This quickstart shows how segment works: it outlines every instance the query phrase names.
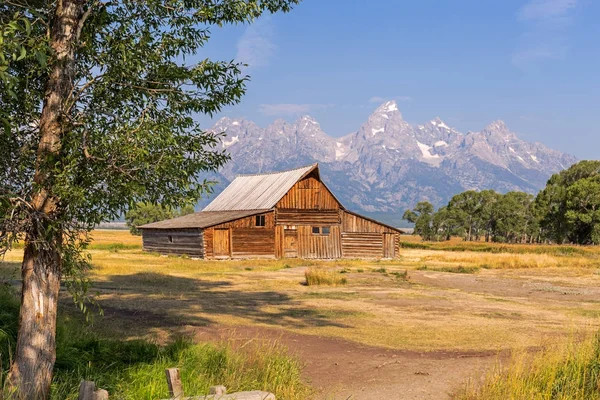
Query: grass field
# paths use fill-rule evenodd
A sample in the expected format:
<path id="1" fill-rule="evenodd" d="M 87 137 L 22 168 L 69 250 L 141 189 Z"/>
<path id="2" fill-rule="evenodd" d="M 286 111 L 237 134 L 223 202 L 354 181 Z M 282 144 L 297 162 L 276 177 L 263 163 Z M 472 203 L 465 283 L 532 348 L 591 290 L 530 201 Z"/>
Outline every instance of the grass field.
<path id="1" fill-rule="evenodd" d="M 90 250 L 93 262 L 91 275 L 98 298 L 107 315 L 97 329 L 106 333 L 132 339 L 143 338 L 161 343 L 199 327 L 250 327 L 344 339 L 360 344 L 390 349 L 425 352 L 454 351 L 499 351 L 535 348 L 548 341 L 568 337 L 575 331 L 585 334 L 597 331 L 600 323 L 600 249 L 589 247 L 521 245 L 502 245 L 454 241 L 430 244 L 405 237 L 399 260 L 346 260 L 334 261 L 280 260 L 206 261 L 144 253 L 141 249 L 141 240 L 124 231 L 96 231 Z M 22 250 L 14 249 L 0 266 L 0 278 L 16 278 Z M 314 277 L 314 271 L 319 271 L 319 278 L 335 284 L 306 284 L 308 276 Z"/>

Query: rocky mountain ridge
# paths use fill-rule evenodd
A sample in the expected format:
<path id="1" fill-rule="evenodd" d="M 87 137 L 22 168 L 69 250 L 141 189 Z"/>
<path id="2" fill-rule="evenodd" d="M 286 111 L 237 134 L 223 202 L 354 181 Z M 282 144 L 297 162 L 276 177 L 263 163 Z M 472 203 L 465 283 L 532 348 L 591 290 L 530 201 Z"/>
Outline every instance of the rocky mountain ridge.
<path id="1" fill-rule="evenodd" d="M 521 140 L 501 121 L 495 121 L 479 132 L 462 133 L 452 128 L 438 117 L 422 125 L 413 126 L 404 120 L 396 102 L 390 101 L 379 106 L 356 132 L 340 138 L 333 138 L 326 134 L 314 118 L 305 115 L 292 124 L 280 119 L 265 128 L 243 119 L 222 118 L 212 127 L 213 131 L 226 133 L 221 146 L 230 152 L 232 159 L 223 169 L 217 178 L 224 186 L 238 174 L 267 172 L 292 168 L 316 162 L 320 163 L 324 180 L 347 207 L 361 211 L 374 212 L 401 212 L 422 199 L 441 206 L 453 195 L 465 190 L 493 189 L 502 192 L 518 190 L 534 193 L 541 189 L 552 174 L 570 166 L 577 161 L 575 157 L 551 149 L 540 143 L 532 143 Z"/>

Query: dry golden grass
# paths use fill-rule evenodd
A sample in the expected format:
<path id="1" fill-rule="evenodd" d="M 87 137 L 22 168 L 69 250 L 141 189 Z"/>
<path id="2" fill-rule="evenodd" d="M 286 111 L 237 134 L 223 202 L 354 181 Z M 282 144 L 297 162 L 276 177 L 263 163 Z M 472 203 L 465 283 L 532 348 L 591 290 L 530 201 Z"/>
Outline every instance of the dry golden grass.
<path id="1" fill-rule="evenodd" d="M 343 285 L 347 284 L 347 279 L 341 275 L 339 271 L 321 268 L 307 268 L 305 272 L 306 284 L 307 286 L 324 285 L 328 285 L 332 286 L 339 285 Z"/>
<path id="2" fill-rule="evenodd" d="M 133 245 L 138 246 L 141 250 L 142 244 L 142 240 L 141 236 L 137 236 L 131 235 L 128 231 L 120 230 L 94 230 L 91 235 L 93 245 L 111 245 L 118 244 L 129 245 Z"/>
<path id="3" fill-rule="evenodd" d="M 424 262 L 440 262 L 456 264 L 457 263 L 491 269 L 510 269 L 533 268 L 557 268 L 561 267 L 572 268 L 596 268 L 600 266 L 600 260 L 595 258 L 580 256 L 557 256 L 546 254 L 514 254 L 504 253 L 496 254 L 471 252 L 467 251 L 463 252 L 436 251 L 422 258 Z"/>
<path id="4" fill-rule="evenodd" d="M 600 399 L 600 364 L 597 357 L 600 352 L 600 338 L 596 335 L 584 334 L 582 335 L 572 335 L 566 340 L 551 340 L 545 343 L 541 351 L 534 353 L 523 351 L 514 351 L 508 365 L 498 364 L 482 383 L 469 382 L 466 386 L 456 394 L 455 398 L 465 400 L 543 399 L 570 399 L 593 400 Z"/>
<path id="5" fill-rule="evenodd" d="M 442 350 L 494 350 L 537 345 L 546 335 L 566 335 L 574 325 L 595 330 L 600 320 L 600 274 L 596 268 L 597 249 L 591 248 L 574 255 L 538 254 L 539 248 L 513 250 L 509 253 L 402 248 L 400 260 L 365 260 L 314 261 L 302 260 L 243 260 L 209 261 L 163 256 L 142 252 L 139 237 L 132 237 L 127 231 L 96 231 L 91 249 L 93 268 L 90 274 L 98 292 L 100 303 L 118 317 L 103 327 L 126 336 L 151 336 L 163 331 L 172 331 L 174 325 L 211 326 L 259 326 L 296 332 L 343 338 L 370 345 L 425 351 Z M 305 286 L 307 268 L 334 274 L 348 280 L 344 286 Z M 5 264 L 0 264 L 0 277 L 16 271 L 23 250 L 15 250 L 6 255 Z M 434 270 L 443 267 L 454 268 L 460 266 L 481 268 L 469 274 L 450 274 Z M 425 264 L 432 270 L 417 271 Z"/>

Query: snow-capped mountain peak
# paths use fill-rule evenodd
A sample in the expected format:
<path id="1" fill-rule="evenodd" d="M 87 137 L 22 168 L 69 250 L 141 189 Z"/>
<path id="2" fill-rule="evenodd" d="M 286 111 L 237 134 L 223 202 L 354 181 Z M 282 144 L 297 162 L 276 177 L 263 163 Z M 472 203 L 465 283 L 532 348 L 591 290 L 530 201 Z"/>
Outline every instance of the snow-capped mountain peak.
<path id="1" fill-rule="evenodd" d="M 379 106 L 355 132 L 341 138 L 332 138 L 324 132 L 316 119 L 307 115 L 291 123 L 279 119 L 264 129 L 245 119 L 221 118 L 211 130 L 226 133 L 221 146 L 231 154 L 232 159 L 221 172 L 220 179 L 226 181 L 241 173 L 255 173 L 292 168 L 319 162 L 331 187 L 347 207 L 365 211 L 400 211 L 422 200 L 428 200 L 437 205 L 443 204 L 454 194 L 469 189 L 494 189 L 500 191 L 520 190 L 534 193 L 544 186 L 550 175 L 577 162 L 574 157 L 550 149 L 539 143 L 529 143 L 518 138 L 502 120 L 494 121 L 479 132 L 462 133 L 438 118 L 415 127 L 404 121 L 395 101 L 389 101 Z"/>

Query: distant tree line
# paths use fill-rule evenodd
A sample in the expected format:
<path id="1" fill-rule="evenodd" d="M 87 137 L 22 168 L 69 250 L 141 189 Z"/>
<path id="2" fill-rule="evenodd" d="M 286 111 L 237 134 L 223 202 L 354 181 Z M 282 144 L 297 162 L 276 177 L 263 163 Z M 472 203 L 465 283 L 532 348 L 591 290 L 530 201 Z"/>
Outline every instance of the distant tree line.
<path id="1" fill-rule="evenodd" d="M 142 235 L 138 227 L 142 225 L 169 219 L 194 213 L 196 209 L 191 205 L 187 205 L 179 209 L 164 206 L 160 204 L 155 204 L 144 202 L 138 202 L 126 213 L 125 217 L 126 223 L 133 235 Z"/>
<path id="2" fill-rule="evenodd" d="M 513 243 L 547 243 L 600 244 L 600 161 L 583 161 L 552 176 L 543 190 L 536 196 L 522 192 L 510 192 L 502 195 L 492 190 L 476 191 L 471 190 L 455 195 L 446 206 L 442 207 L 436 211 L 431 203 L 425 201 L 417 204 L 414 209 L 405 211 L 403 218 L 415 225 L 415 234 L 422 236 L 423 240 L 432 241 L 448 240 L 452 236 L 461 236 L 467 241 L 487 241 Z"/>

